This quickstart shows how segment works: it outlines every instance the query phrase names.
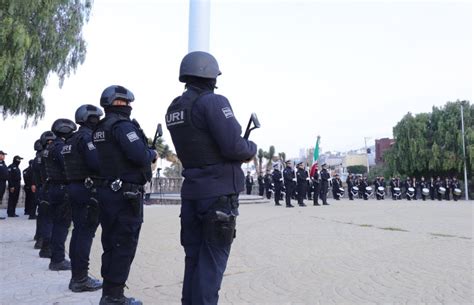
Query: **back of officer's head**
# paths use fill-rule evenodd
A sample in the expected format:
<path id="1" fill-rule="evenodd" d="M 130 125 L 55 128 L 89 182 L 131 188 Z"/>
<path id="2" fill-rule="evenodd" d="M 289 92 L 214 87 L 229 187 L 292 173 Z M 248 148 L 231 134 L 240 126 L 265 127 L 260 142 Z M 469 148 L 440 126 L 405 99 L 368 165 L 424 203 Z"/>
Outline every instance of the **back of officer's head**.
<path id="1" fill-rule="evenodd" d="M 56 120 L 53 124 L 51 128 L 51 130 L 57 137 L 66 138 L 70 136 L 77 128 L 76 124 L 72 121 L 68 119 L 62 118 Z"/>
<path id="2" fill-rule="evenodd" d="M 205 89 L 208 88 L 213 89 L 215 88 L 217 76 L 221 75 L 218 64 L 217 60 L 210 54 L 206 52 L 200 51 L 195 51 L 187 54 L 182 60 L 180 66 L 179 77 L 179 81 L 187 84 L 187 86 L 192 85 Z"/>
<path id="3" fill-rule="evenodd" d="M 41 142 L 41 139 L 39 139 L 35 141 L 34 144 L 34 150 L 38 152 L 42 150 L 43 148 L 43 146 Z"/>
<path id="4" fill-rule="evenodd" d="M 124 102 L 128 105 L 135 100 L 133 93 L 125 87 L 118 85 L 113 85 L 104 89 L 101 95 L 100 100 L 100 105 L 105 108 L 109 107 L 116 106 L 117 102 L 114 105 L 114 101 L 118 100 Z"/>
<path id="5" fill-rule="evenodd" d="M 75 122 L 80 125 L 84 125 L 93 128 L 99 122 L 100 118 L 103 114 L 103 111 L 99 108 L 93 105 L 87 104 L 81 106 L 76 110 L 75 115 Z"/>

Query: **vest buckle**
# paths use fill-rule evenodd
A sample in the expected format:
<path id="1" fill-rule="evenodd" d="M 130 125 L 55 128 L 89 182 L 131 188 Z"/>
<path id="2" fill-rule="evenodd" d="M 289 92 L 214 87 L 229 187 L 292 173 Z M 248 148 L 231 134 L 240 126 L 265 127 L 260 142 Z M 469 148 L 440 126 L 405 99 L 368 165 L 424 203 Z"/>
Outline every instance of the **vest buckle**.
<path id="1" fill-rule="evenodd" d="M 93 180 L 89 177 L 87 177 L 84 181 L 84 187 L 87 189 L 93 188 L 92 187 L 94 183 Z"/>

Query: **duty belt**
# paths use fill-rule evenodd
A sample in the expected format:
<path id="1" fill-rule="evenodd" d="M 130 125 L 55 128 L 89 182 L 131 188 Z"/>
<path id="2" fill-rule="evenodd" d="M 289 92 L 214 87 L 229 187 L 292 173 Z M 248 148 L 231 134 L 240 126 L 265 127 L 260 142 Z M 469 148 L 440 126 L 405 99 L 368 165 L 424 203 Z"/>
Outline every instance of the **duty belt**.
<path id="1" fill-rule="evenodd" d="M 120 190 L 124 192 L 133 191 L 139 191 L 143 193 L 144 189 L 143 185 L 125 182 L 124 182 L 120 179 L 116 178 L 118 179 L 112 180 L 114 181 L 102 179 L 92 179 L 93 185 L 97 187 L 109 187 L 112 191 L 117 192 Z"/>

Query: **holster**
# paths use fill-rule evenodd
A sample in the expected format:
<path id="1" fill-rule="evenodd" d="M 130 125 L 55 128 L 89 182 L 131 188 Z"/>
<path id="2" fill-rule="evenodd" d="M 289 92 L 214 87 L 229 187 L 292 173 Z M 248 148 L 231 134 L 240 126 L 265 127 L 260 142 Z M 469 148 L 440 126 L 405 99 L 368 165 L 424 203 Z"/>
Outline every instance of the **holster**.
<path id="1" fill-rule="evenodd" d="M 132 208 L 133 212 L 136 217 L 138 217 L 142 216 L 143 212 L 142 207 L 142 203 L 141 199 L 143 195 L 143 193 L 139 190 L 135 190 L 137 191 L 124 191 L 123 194 L 124 198 L 129 202 Z"/>
<path id="2" fill-rule="evenodd" d="M 91 192 L 91 196 L 87 205 L 87 224 L 89 228 L 93 229 L 97 228 L 97 227 L 99 223 L 99 214 L 100 216 L 99 202 L 96 197 L 96 189 L 92 188 Z"/>

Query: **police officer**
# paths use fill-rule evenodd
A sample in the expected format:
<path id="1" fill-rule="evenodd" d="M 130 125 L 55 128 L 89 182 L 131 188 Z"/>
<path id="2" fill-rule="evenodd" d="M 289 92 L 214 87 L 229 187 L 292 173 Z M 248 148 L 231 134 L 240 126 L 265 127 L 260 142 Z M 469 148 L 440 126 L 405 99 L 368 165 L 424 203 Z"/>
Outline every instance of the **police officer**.
<path id="1" fill-rule="evenodd" d="M 267 200 L 271 198 L 272 180 L 272 175 L 270 174 L 270 170 L 267 169 L 264 178 L 264 189 Z"/>
<path id="2" fill-rule="evenodd" d="M 246 190 L 246 194 L 249 195 L 251 194 L 254 182 L 253 175 L 252 177 L 250 171 L 247 171 L 247 174 L 245 180 Z"/>
<path id="3" fill-rule="evenodd" d="M 21 184 L 21 172 L 19 168 L 20 163 L 23 158 L 17 155 L 13 158 L 13 162 L 8 167 L 8 188 L 9 192 L 8 203 L 7 213 L 8 217 L 18 217 L 15 211 L 18 202 Z"/>
<path id="4" fill-rule="evenodd" d="M 63 148 L 62 153 L 64 160 L 65 172 L 68 183 L 68 191 L 72 209 L 72 219 L 74 226 L 71 237 L 69 254 L 71 261 L 71 279 L 68 288 L 74 292 L 93 291 L 100 289 L 103 286 L 101 282 L 88 276 L 89 257 L 93 239 L 99 222 L 99 211 L 97 191 L 97 185 L 95 187 L 92 179 L 98 178 L 99 172 L 99 164 L 97 152 L 92 141 L 92 132 L 98 123 L 103 114 L 102 110 L 95 106 L 86 104 L 79 107 L 75 113 L 75 121 L 80 127 L 73 135 L 66 139 L 66 144 Z"/>
<path id="5" fill-rule="evenodd" d="M 448 201 L 450 201 L 451 184 L 451 183 L 448 177 L 446 177 L 443 183 L 443 188 L 444 186 L 446 190 L 444 196 L 445 197 L 444 199 Z"/>
<path id="6" fill-rule="evenodd" d="M 187 90 L 180 96 L 174 99 L 167 111 L 166 122 L 179 158 L 184 165 L 183 176 L 185 177 L 181 191 L 181 242 L 185 252 L 185 270 L 182 294 L 182 304 L 218 304 L 218 295 L 233 239 L 235 235 L 236 217 L 238 213 L 238 195 L 244 188 L 244 174 L 241 169 L 242 162 L 248 162 L 255 156 L 257 148 L 254 143 L 241 137 L 241 127 L 234 115 L 230 103 L 224 96 L 215 94 L 216 78 L 221 74 L 216 59 L 209 53 L 197 51 L 187 54 L 183 59 L 180 66 L 179 80 L 184 83 Z"/>
<path id="7" fill-rule="evenodd" d="M 328 192 L 330 175 L 327 169 L 327 165 L 325 163 L 322 165 L 322 169 L 320 174 L 321 178 L 320 191 L 320 199 L 321 199 L 323 203 L 321 204 L 325 205 L 329 205 L 327 202 L 327 194 Z"/>
<path id="8" fill-rule="evenodd" d="M 67 270 L 71 269 L 70 261 L 65 258 L 65 242 L 67 238 L 69 227 L 71 223 L 71 207 L 68 193 L 67 192 L 67 182 L 65 174 L 64 159 L 61 153 L 65 144 L 65 140 L 70 137 L 77 128 L 76 124 L 68 119 L 62 118 L 56 120 L 53 124 L 51 130 L 57 137 L 47 146 L 43 152 L 47 177 L 47 185 L 46 190 L 49 197 L 50 209 L 52 220 L 51 248 L 52 254 L 49 269 L 53 271 Z"/>
<path id="9" fill-rule="evenodd" d="M 41 247 L 42 240 L 40 236 L 40 231 L 39 220 L 37 215 L 37 211 L 39 200 L 39 195 L 41 183 L 40 171 L 37 165 L 37 158 L 40 158 L 40 155 L 43 148 L 40 138 L 34 142 L 34 149 L 36 153 L 35 157 L 32 161 L 31 167 L 32 179 L 32 190 L 34 190 L 34 199 L 32 203 L 31 211 L 30 212 L 29 219 L 36 219 L 36 229 L 34 237 L 35 243 L 34 249 L 40 249 Z"/>
<path id="10" fill-rule="evenodd" d="M 419 187 L 419 191 L 421 195 L 422 200 L 424 201 L 426 200 L 426 196 L 422 189 L 424 189 L 428 187 L 428 184 L 424 177 L 425 176 L 421 176 L 421 177 L 420 181 L 418 185 Z"/>
<path id="11" fill-rule="evenodd" d="M 24 214 L 32 216 L 31 215 L 35 216 L 33 211 L 32 211 L 35 199 L 35 190 L 36 192 L 35 186 L 33 182 L 33 171 L 32 166 L 33 160 L 29 160 L 29 166 L 25 169 L 22 171 L 24 183 L 23 189 L 24 188 L 25 195 Z M 29 219 L 35 219 L 35 217 L 33 218 L 29 217 Z"/>
<path id="12" fill-rule="evenodd" d="M 441 180 L 440 176 L 437 176 L 436 180 L 434 184 L 434 189 L 437 196 L 438 201 L 441 201 L 443 196 L 443 195 L 440 191 L 440 187 L 443 187 L 443 182 Z"/>
<path id="13" fill-rule="evenodd" d="M 317 165 L 315 165 L 313 174 L 311 178 L 313 186 L 313 192 L 314 190 L 313 197 L 313 205 L 316 206 L 320 206 L 319 202 L 318 204 L 318 199 L 320 195 L 320 179 L 318 170 Z"/>
<path id="14" fill-rule="evenodd" d="M 39 185 L 38 196 L 38 212 L 37 225 L 39 232 L 39 237 L 35 245 L 35 249 L 40 248 L 39 256 L 43 258 L 51 258 L 52 254 L 51 247 L 51 239 L 53 226 L 52 215 L 52 211 L 49 197 L 48 188 L 49 186 L 47 182 L 48 177 L 46 169 L 46 158 L 49 154 L 47 147 L 51 145 L 56 138 L 55 134 L 51 131 L 44 131 L 40 138 L 41 144 L 43 148 L 37 156 L 34 163 L 35 172 L 39 172 L 40 183 L 36 183 Z"/>
<path id="15" fill-rule="evenodd" d="M 452 180 L 451 181 L 451 185 L 450 185 L 453 192 L 453 200 L 456 201 L 459 199 L 460 199 L 461 195 L 454 192 L 456 188 L 457 189 L 460 189 L 460 185 L 459 181 L 458 181 L 456 176 L 453 176 Z"/>
<path id="16" fill-rule="evenodd" d="M 359 187 L 359 193 L 362 193 L 362 197 L 364 200 L 368 200 L 368 194 L 366 189 L 368 186 L 367 178 L 366 177 L 362 177 L 360 180 Z"/>
<path id="17" fill-rule="evenodd" d="M 346 183 L 348 188 L 348 192 L 349 200 L 354 200 L 353 198 L 352 187 L 354 186 L 353 177 L 353 176 L 350 172 L 346 179 Z"/>
<path id="18" fill-rule="evenodd" d="M 0 205 L 2 204 L 3 198 L 5 192 L 6 186 L 6 182 L 8 179 L 8 168 L 4 161 L 6 153 L 0 150 Z"/>
<path id="19" fill-rule="evenodd" d="M 340 188 L 342 188 L 342 182 L 340 178 L 339 179 L 339 174 L 336 174 L 334 178 L 332 180 L 332 188 L 333 198 L 336 200 L 340 200 L 340 192 L 341 194 Z"/>
<path id="20" fill-rule="evenodd" d="M 93 143 L 97 150 L 99 161 L 100 179 L 94 180 L 94 185 L 98 186 L 98 198 L 100 210 L 100 222 L 102 229 L 102 245 L 103 249 L 101 273 L 103 280 L 102 296 L 100 301 L 100 305 L 113 304 L 143 304 L 137 299 L 124 297 L 123 291 L 137 247 L 141 227 L 143 220 L 143 202 L 144 184 L 152 178 L 151 163 L 156 162 L 157 152 L 147 147 L 147 140 L 137 121 L 130 119 L 132 109 L 130 105 L 134 100 L 134 94 L 123 86 L 112 85 L 106 88 L 102 93 L 99 104 L 105 109 L 105 118 L 99 122 L 93 134 Z"/>
<path id="21" fill-rule="evenodd" d="M 279 202 L 281 199 L 282 194 L 281 193 L 283 185 L 283 179 L 282 174 L 279 169 L 277 164 L 276 163 L 273 167 L 272 179 L 273 183 L 274 193 L 274 201 L 276 206 L 282 206 Z"/>
<path id="22" fill-rule="evenodd" d="M 291 204 L 291 198 L 293 193 L 295 189 L 296 179 L 295 173 L 292 167 L 292 162 L 293 161 L 290 160 L 286 161 L 286 166 L 283 172 L 285 191 L 286 191 L 285 196 L 286 207 L 289 208 L 295 207 Z"/>
<path id="23" fill-rule="evenodd" d="M 264 194 L 265 186 L 264 177 L 261 172 L 258 176 L 257 183 L 258 181 L 259 192 L 259 196 L 263 196 Z"/>
<path id="24" fill-rule="evenodd" d="M 429 185 L 430 195 L 431 200 L 435 200 L 435 196 L 437 191 L 436 189 L 436 185 L 435 178 L 432 176 L 430 179 Z"/>
<path id="25" fill-rule="evenodd" d="M 298 205 L 301 206 L 306 206 L 305 202 L 304 204 L 304 199 L 306 195 L 307 189 L 307 182 L 309 179 L 307 171 L 305 170 L 303 162 L 299 162 L 297 165 L 297 170 L 296 174 L 297 182 L 297 197 Z"/>

